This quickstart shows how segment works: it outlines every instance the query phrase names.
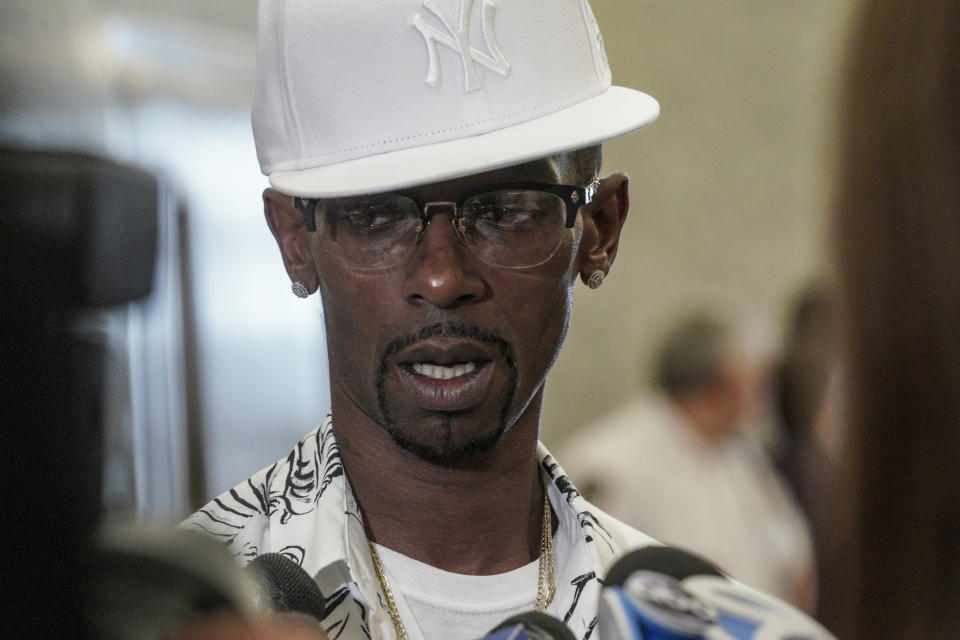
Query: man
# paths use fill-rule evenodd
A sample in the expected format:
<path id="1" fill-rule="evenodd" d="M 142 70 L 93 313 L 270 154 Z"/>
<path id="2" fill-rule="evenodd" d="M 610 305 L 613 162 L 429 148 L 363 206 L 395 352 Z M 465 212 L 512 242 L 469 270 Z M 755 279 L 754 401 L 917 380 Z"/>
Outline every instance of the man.
<path id="1" fill-rule="evenodd" d="M 258 83 L 252 115 L 259 159 L 273 187 L 264 193 L 265 214 L 297 296 L 321 293 L 331 379 L 331 414 L 285 458 L 207 505 L 186 523 L 226 541 L 244 560 L 268 552 L 281 552 L 299 563 L 318 583 L 328 605 L 324 625 L 331 637 L 417 638 L 480 637 L 511 614 L 537 608 L 565 621 L 577 637 L 588 638 L 597 623 L 598 579 L 619 553 L 650 540 L 585 503 L 537 439 L 544 384 L 566 333 L 576 279 L 598 287 L 613 263 L 628 207 L 627 176 L 618 173 L 599 181 L 600 142 L 652 123 L 659 109 L 652 97 L 611 85 L 600 34 L 587 2 L 398 0 L 359 3 L 264 0 L 260 6 Z"/>
<path id="2" fill-rule="evenodd" d="M 588 497 L 605 510 L 667 543 L 684 547 L 708 557 L 731 576 L 755 588 L 775 595 L 805 610 L 813 610 L 814 563 L 808 525 L 785 484 L 757 439 L 742 428 L 758 403 L 755 363 L 750 362 L 746 348 L 730 326 L 702 311 L 686 317 L 668 332 L 653 361 L 652 378 L 658 393 L 636 398 L 582 431 L 565 444 L 564 451 L 576 452 L 566 469 Z"/>

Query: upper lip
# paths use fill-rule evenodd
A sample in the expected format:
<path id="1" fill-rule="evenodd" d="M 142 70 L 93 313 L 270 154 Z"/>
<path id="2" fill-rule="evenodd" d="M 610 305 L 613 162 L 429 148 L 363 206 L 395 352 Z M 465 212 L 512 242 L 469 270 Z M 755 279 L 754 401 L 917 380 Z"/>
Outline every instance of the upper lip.
<path id="1" fill-rule="evenodd" d="M 492 347 L 468 340 L 458 339 L 430 339 L 411 346 L 399 353 L 396 360 L 399 365 L 411 365 L 415 363 L 430 363 L 445 366 L 468 362 L 482 362 L 494 359 L 495 356 Z"/>

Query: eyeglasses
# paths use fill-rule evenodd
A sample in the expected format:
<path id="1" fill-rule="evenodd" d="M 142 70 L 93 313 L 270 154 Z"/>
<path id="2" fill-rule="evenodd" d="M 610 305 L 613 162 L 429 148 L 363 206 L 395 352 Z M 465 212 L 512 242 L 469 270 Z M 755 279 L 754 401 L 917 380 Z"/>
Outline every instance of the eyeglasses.
<path id="1" fill-rule="evenodd" d="M 493 266 L 507 268 L 527 268 L 543 264 L 555 254 L 563 239 L 566 230 L 573 227 L 580 206 L 587 204 L 593 199 L 600 181 L 595 177 L 587 187 L 537 183 L 510 183 L 476 188 L 463 193 L 456 202 L 424 202 L 416 193 L 405 191 L 331 199 L 294 198 L 294 204 L 303 214 L 307 230 L 319 232 L 327 250 L 349 268 L 362 271 L 389 268 L 403 263 L 422 239 L 435 212 L 449 210 L 457 239 L 481 261 Z"/>

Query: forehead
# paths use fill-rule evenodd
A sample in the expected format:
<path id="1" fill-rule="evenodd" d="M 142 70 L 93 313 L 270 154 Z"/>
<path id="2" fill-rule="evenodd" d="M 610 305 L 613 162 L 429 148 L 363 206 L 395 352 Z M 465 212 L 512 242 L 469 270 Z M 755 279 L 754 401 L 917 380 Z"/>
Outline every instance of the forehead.
<path id="1" fill-rule="evenodd" d="M 509 182 L 536 182 L 556 184 L 562 182 L 562 178 L 560 164 L 555 157 L 549 157 L 517 165 L 433 183 L 427 183 L 411 187 L 406 191 L 412 191 L 429 200 L 455 200 L 458 195 L 464 191 L 477 187 Z"/>

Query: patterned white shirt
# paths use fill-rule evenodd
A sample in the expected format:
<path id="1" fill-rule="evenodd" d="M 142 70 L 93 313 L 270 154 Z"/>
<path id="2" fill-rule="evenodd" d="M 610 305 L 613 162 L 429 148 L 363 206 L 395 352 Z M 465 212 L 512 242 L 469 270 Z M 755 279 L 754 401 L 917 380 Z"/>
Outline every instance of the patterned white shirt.
<path id="1" fill-rule="evenodd" d="M 327 614 L 322 624 L 332 640 L 374 639 L 395 640 L 396 636 L 371 559 L 361 514 L 346 477 L 332 428 L 331 415 L 296 445 L 287 457 L 253 475 L 248 480 L 223 493 L 188 518 L 182 526 L 202 532 L 226 543 L 243 565 L 261 553 L 281 553 L 299 564 L 317 582 L 325 601 Z M 547 613 L 565 622 L 577 637 L 586 640 L 595 632 L 601 581 L 610 565 L 626 551 L 658 542 L 593 507 L 580 494 L 541 442 L 538 446 L 538 460 L 550 503 L 561 523 L 557 534 L 571 537 L 562 546 L 572 551 L 564 558 L 556 558 L 556 591 Z M 398 601 L 398 608 L 406 609 L 405 603 Z"/>

